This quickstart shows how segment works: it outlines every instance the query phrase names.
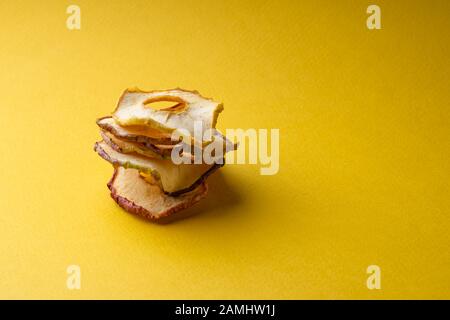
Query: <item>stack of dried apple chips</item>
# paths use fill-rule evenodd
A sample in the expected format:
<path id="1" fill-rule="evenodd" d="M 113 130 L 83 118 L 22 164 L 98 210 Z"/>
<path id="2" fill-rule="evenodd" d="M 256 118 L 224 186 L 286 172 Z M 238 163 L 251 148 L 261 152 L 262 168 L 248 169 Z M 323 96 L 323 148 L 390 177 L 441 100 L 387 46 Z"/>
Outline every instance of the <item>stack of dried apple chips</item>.
<path id="1" fill-rule="evenodd" d="M 200 159 L 204 147 L 214 142 L 220 142 L 226 152 L 237 147 L 217 132 L 213 135 L 203 134 L 208 131 L 213 133 L 218 115 L 223 109 L 222 104 L 203 97 L 196 92 L 179 89 L 154 91 L 142 91 L 138 89 L 128 89 L 122 95 L 112 116 L 100 118 L 97 122 L 103 140 L 95 144 L 95 151 L 114 166 L 114 174 L 108 185 L 112 197 L 121 207 L 127 211 L 158 222 L 163 222 L 174 219 L 175 213 L 191 206 L 206 196 L 207 190 L 206 177 L 223 165 L 223 154 L 220 161 L 207 162 L 184 161 L 178 165 L 173 159 L 174 154 L 183 159 L 195 160 L 196 152 L 200 150 Z"/>

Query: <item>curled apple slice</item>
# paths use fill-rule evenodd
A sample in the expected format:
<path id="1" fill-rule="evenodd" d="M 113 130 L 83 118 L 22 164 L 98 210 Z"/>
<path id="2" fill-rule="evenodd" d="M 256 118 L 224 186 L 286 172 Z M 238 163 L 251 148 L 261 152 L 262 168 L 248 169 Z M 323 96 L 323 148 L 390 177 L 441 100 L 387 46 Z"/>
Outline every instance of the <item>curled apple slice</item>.
<path id="1" fill-rule="evenodd" d="M 206 196 L 208 188 L 205 182 L 202 183 L 190 192 L 175 197 L 164 194 L 160 188 L 147 182 L 139 175 L 139 171 L 135 169 L 127 169 L 119 167 L 116 168 L 113 176 L 107 187 L 111 190 L 111 197 L 124 209 L 128 212 L 156 222 L 164 223 L 181 216 L 176 213 L 192 206 Z"/>
<path id="2" fill-rule="evenodd" d="M 122 95 L 113 116 L 120 126 L 128 126 L 143 125 L 158 131 L 169 133 L 177 129 L 186 129 L 194 138 L 194 126 L 196 122 L 201 124 L 202 136 L 206 130 L 215 128 L 218 115 L 223 109 L 223 104 L 203 97 L 196 91 L 189 91 L 180 89 L 149 91 L 144 91 L 137 89 L 127 89 Z M 152 103 L 161 102 L 173 102 L 174 105 L 166 108 L 156 109 L 151 107 Z"/>

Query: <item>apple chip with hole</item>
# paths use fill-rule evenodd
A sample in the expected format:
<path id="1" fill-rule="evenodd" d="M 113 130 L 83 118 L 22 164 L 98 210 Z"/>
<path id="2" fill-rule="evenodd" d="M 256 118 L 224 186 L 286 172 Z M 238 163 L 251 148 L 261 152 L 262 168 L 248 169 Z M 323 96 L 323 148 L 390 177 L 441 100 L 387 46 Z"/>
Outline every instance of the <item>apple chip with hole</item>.
<path id="1" fill-rule="evenodd" d="M 202 137 L 207 130 L 215 128 L 218 116 L 223 109 L 223 104 L 203 97 L 197 91 L 189 91 L 181 89 L 148 91 L 144 91 L 137 89 L 128 89 L 123 94 L 112 117 L 122 126 L 142 125 L 163 132 L 170 133 L 177 129 L 186 129 L 194 138 L 194 123 L 201 124 L 201 131 Z M 163 108 L 153 108 L 151 105 L 162 102 L 168 102 L 172 104 Z"/>

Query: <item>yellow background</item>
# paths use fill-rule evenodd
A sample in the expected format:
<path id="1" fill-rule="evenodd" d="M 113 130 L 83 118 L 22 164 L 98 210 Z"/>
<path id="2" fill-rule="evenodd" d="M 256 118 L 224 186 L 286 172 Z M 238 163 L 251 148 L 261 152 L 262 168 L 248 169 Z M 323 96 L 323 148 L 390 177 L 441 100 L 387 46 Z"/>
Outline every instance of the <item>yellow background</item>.
<path id="1" fill-rule="evenodd" d="M 450 298 L 449 207 L 449 145 L 450 1 L 223 1 L 11 1 L 0 2 L 0 133 L 2 149 L 0 160 L 0 298 L 138 298 L 161 299 L 222 298 Z M 209 198 L 196 206 L 197 216 L 166 226 L 153 225 L 123 212 L 110 197 L 106 184 L 112 174 L 112 167 L 93 152 L 92 145 L 99 137 L 95 119 L 110 113 L 124 88 L 135 86 L 145 89 L 180 87 L 197 90 L 226 104 L 219 120 L 218 128 L 280 128 L 280 172 L 273 176 L 259 176 L 259 165 L 230 165 L 211 178 Z M 72 263 L 82 267 L 81 291 L 71 291 L 66 288 L 66 267 Z M 66 27 L 66 7 L 73 2 L 81 7 L 81 31 L 69 31 Z M 382 30 L 366 29 L 366 7 L 373 2 L 381 6 Z M 372 264 L 382 267 L 382 290 L 366 289 L 366 267 Z"/>

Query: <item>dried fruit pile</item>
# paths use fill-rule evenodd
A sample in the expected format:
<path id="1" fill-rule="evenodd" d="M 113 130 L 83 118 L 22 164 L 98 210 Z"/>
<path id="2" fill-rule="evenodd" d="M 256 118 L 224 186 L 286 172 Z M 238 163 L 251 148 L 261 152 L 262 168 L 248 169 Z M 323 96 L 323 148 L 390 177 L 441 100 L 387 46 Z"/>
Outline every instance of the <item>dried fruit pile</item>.
<path id="1" fill-rule="evenodd" d="M 176 154 L 184 159 L 194 160 L 195 149 L 202 151 L 209 144 L 220 142 L 226 152 L 237 147 L 217 132 L 209 136 L 206 132 L 215 128 L 218 115 L 223 109 L 223 105 L 201 96 L 197 92 L 178 89 L 146 92 L 138 89 L 128 89 L 122 95 L 112 116 L 104 117 L 96 120 L 103 140 L 95 144 L 94 150 L 103 158 L 114 165 L 114 174 L 108 185 L 112 197 L 121 207 L 127 211 L 158 222 L 163 222 L 173 219 L 173 214 L 189 207 L 205 197 L 208 190 L 206 177 L 223 165 L 223 161 L 195 163 L 192 161 L 175 164 L 172 155 Z M 172 133 L 181 131 L 183 135 L 172 135 Z M 187 144 L 193 148 L 185 148 Z"/>

